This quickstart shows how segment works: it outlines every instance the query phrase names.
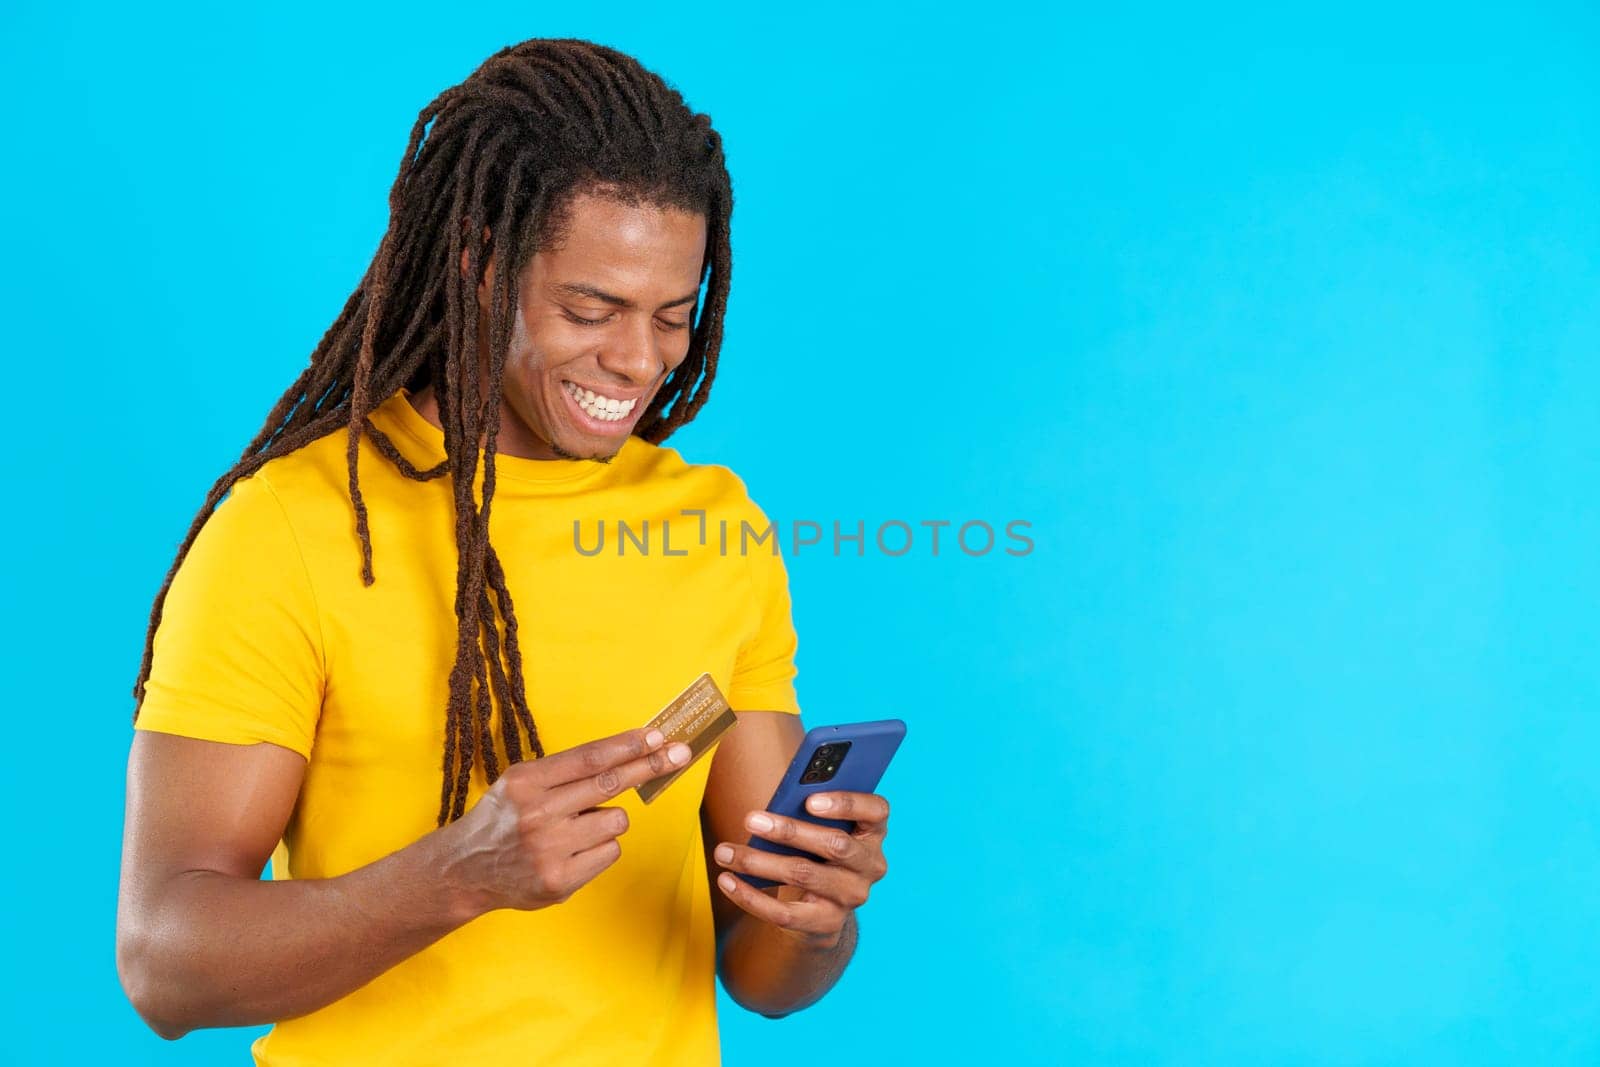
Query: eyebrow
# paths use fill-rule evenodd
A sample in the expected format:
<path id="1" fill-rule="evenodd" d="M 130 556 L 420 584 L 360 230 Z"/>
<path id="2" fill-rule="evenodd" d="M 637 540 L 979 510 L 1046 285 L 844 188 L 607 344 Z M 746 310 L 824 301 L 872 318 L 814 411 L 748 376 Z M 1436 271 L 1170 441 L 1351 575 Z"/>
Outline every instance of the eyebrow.
<path id="1" fill-rule="evenodd" d="M 623 297 L 609 293 L 595 286 L 584 283 L 552 283 L 549 288 L 557 294 L 570 296 L 592 298 L 621 308 L 630 309 L 635 306 L 634 302 Z M 698 289 L 696 291 L 663 304 L 659 310 L 692 303 L 697 299 Z"/>

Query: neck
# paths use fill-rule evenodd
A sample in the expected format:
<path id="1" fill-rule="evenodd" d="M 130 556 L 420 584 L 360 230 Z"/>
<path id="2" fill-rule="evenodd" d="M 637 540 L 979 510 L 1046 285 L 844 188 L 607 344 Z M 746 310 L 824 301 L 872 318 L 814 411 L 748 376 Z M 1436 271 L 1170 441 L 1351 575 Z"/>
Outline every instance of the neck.
<path id="1" fill-rule="evenodd" d="M 546 460 L 562 458 L 546 443 L 532 436 L 501 399 L 500 424 L 496 439 L 496 453 L 527 459 Z M 424 419 L 443 433 L 443 426 L 432 384 L 410 395 L 411 405 Z M 480 449 L 486 445 L 486 437 L 479 442 Z"/>

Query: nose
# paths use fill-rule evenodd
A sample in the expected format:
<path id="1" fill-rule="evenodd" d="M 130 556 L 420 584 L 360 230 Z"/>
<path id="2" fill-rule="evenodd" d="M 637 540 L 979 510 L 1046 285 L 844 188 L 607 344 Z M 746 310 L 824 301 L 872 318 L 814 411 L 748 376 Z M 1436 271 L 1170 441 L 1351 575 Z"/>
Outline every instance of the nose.
<path id="1" fill-rule="evenodd" d="M 633 317 L 626 328 L 613 333 L 599 355 L 598 361 L 602 369 L 635 386 L 647 386 L 657 378 L 665 366 L 659 334 L 650 316 Z"/>

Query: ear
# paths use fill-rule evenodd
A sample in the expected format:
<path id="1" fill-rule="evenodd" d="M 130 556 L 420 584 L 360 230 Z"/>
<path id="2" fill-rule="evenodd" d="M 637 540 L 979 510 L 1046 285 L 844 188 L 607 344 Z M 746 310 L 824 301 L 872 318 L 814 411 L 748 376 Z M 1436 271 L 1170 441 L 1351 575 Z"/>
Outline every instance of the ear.
<path id="1" fill-rule="evenodd" d="M 492 247 L 485 264 L 484 276 L 477 287 L 477 300 L 481 313 L 487 314 L 495 269 L 495 255 Z M 462 276 L 470 279 L 468 267 L 468 250 L 463 248 L 460 264 Z M 485 245 L 489 244 L 491 237 L 491 229 L 485 225 L 483 235 Z M 464 229 L 470 225 L 470 219 L 462 219 Z"/>

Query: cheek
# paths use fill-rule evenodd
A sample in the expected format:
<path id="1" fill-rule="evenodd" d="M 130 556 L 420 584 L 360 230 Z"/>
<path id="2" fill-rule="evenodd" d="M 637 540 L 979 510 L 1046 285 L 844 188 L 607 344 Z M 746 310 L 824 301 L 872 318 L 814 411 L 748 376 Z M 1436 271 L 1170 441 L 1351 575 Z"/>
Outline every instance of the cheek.
<path id="1" fill-rule="evenodd" d="M 675 331 L 663 346 L 663 356 L 667 371 L 673 370 L 686 361 L 691 344 L 692 330 Z"/>
<path id="2" fill-rule="evenodd" d="M 534 323 L 531 330 L 523 317 L 519 316 L 513 328 L 506 356 L 507 376 L 517 378 L 533 386 L 537 386 L 538 380 L 547 371 L 571 358 L 572 348 L 571 342 L 560 329 L 551 329 L 547 324 Z"/>
<path id="3" fill-rule="evenodd" d="M 536 337 L 531 335 L 520 318 L 515 325 L 507 348 L 502 379 L 502 392 L 507 402 L 524 417 L 530 417 L 541 403 L 549 403 L 548 398 L 541 400 L 541 396 L 550 390 L 544 379 L 549 354 Z"/>
<path id="4" fill-rule="evenodd" d="M 547 321 L 535 323 L 532 331 L 519 331 L 518 343 L 513 346 L 521 350 L 526 368 L 535 372 L 552 371 L 582 358 L 597 346 L 594 336 L 581 333 L 578 329 L 562 321 Z"/>

